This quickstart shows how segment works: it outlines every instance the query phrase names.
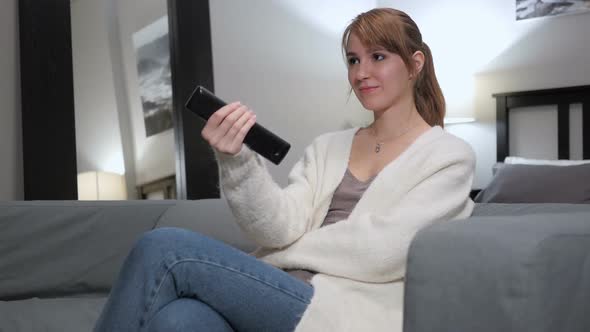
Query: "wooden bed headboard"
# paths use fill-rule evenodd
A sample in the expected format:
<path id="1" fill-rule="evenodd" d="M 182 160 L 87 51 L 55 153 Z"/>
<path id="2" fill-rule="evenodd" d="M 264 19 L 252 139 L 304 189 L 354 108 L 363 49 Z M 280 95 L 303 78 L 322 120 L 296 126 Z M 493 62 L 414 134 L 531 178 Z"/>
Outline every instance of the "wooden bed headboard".
<path id="1" fill-rule="evenodd" d="M 557 105 L 558 159 L 570 159 L 569 147 L 570 121 L 570 104 L 582 104 L 582 133 L 583 159 L 590 159 L 590 85 L 580 86 L 550 89 L 525 91 L 492 94 L 496 98 L 497 116 L 496 125 L 497 147 L 497 161 L 502 162 L 509 154 L 509 113 L 512 108 L 547 105 Z"/>

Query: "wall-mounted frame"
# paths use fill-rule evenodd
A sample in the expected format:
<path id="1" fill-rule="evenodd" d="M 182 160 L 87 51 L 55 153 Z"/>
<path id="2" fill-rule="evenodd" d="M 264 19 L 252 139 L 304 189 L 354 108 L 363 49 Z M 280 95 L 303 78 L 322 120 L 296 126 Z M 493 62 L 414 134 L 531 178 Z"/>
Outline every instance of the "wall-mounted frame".
<path id="1" fill-rule="evenodd" d="M 520 20 L 543 17 L 585 13 L 590 13 L 590 0 L 553 0 L 549 1 L 535 0 L 516 0 L 516 8 L 515 12 L 516 16 L 516 20 Z"/>

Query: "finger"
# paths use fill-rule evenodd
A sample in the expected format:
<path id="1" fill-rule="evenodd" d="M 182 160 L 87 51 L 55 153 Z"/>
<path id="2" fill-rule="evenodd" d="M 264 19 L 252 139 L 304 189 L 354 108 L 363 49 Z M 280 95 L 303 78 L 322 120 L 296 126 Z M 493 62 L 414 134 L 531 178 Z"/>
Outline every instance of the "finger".
<path id="1" fill-rule="evenodd" d="M 241 105 L 240 101 L 234 102 L 226 105 L 221 108 L 212 114 L 207 121 L 201 133 L 202 136 L 206 141 L 211 142 L 211 141 L 215 135 L 215 132 L 223 121 L 227 115 L 238 109 Z"/>
<path id="2" fill-rule="evenodd" d="M 256 123 L 256 116 L 254 113 L 244 124 L 239 130 L 233 140 L 232 145 L 239 152 L 241 148 L 241 146 L 247 134 L 250 130 Z"/>
<path id="3" fill-rule="evenodd" d="M 242 105 L 236 109 L 226 116 L 222 122 L 217 128 L 213 134 L 214 139 L 225 140 L 225 137 L 228 133 L 234 124 L 243 114 L 249 110 L 245 105 Z"/>
<path id="4" fill-rule="evenodd" d="M 236 110 L 240 108 L 241 104 L 242 103 L 238 101 L 226 105 L 222 107 L 211 115 L 207 122 L 212 124 L 214 128 L 215 127 L 219 126 L 227 116 Z"/>
<path id="5" fill-rule="evenodd" d="M 240 106 L 240 107 L 229 114 L 228 114 L 224 120 L 221 125 L 226 125 L 230 127 L 238 120 L 240 119 L 242 115 L 246 113 L 251 111 L 247 106 L 243 105 Z"/>
<path id="6" fill-rule="evenodd" d="M 212 145 L 216 145 L 220 140 L 222 140 L 235 121 L 234 118 L 238 117 L 246 111 L 247 107 L 243 105 L 240 105 L 236 108 L 230 109 L 230 113 L 226 116 L 221 123 L 217 123 L 217 119 L 207 124 L 208 129 L 206 133 L 208 142 Z"/>
<path id="7" fill-rule="evenodd" d="M 254 112 L 250 110 L 248 110 L 242 114 L 239 119 L 236 120 L 225 136 L 231 142 L 232 142 L 239 131 L 246 123 L 250 118 L 255 117 Z"/>

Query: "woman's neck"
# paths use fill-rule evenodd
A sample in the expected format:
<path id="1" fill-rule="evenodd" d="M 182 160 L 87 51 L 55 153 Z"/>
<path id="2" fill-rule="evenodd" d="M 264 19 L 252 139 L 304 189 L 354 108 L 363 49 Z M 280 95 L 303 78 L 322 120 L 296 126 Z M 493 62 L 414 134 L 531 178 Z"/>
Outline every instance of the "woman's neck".
<path id="1" fill-rule="evenodd" d="M 418 112 L 414 102 L 411 100 L 406 102 L 395 105 L 384 111 L 374 111 L 374 120 L 370 127 L 373 134 L 379 141 L 387 141 L 406 134 L 407 133 L 418 127 L 428 126 Z"/>

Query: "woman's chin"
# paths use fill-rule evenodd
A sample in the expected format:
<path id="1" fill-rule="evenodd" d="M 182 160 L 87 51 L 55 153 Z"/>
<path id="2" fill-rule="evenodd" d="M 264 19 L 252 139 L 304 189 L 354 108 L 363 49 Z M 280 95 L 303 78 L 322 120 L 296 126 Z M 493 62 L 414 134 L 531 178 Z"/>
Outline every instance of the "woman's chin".
<path id="1" fill-rule="evenodd" d="M 374 111 L 376 105 L 373 103 L 367 101 L 359 100 L 364 109 L 368 111 Z"/>
<path id="2" fill-rule="evenodd" d="M 375 112 L 379 112 L 387 108 L 382 104 L 384 104 L 382 100 L 378 100 L 377 98 L 363 98 L 358 100 L 360 101 L 360 102 L 363 107 L 364 108 L 369 111 Z"/>
<path id="3" fill-rule="evenodd" d="M 383 111 L 383 107 L 381 107 L 372 103 L 361 103 L 361 104 L 365 110 L 366 110 L 373 113 L 378 113 Z"/>

